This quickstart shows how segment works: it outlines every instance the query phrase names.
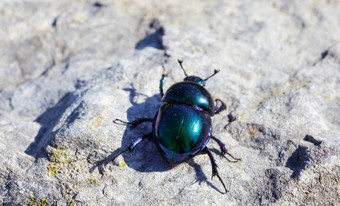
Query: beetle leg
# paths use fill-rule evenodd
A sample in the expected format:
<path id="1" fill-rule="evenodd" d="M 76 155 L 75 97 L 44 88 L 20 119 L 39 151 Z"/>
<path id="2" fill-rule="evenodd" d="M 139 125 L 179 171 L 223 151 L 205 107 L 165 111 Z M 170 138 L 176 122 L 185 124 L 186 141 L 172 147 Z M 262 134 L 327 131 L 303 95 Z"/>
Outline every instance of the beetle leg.
<path id="1" fill-rule="evenodd" d="M 146 139 L 151 139 L 153 137 L 152 133 L 148 133 L 150 134 L 142 135 L 144 136 L 140 137 L 131 143 L 131 144 L 128 148 L 128 149 L 131 153 L 136 146 L 138 144 L 142 141 Z"/>
<path id="2" fill-rule="evenodd" d="M 163 89 L 164 84 L 167 76 L 167 74 L 162 74 L 162 78 L 161 78 L 159 87 L 160 91 L 161 98 L 162 98 L 164 94 Z"/>
<path id="3" fill-rule="evenodd" d="M 120 155 L 124 153 L 130 151 L 128 152 L 132 152 L 137 145 L 138 144 L 142 141 L 146 139 L 151 139 L 152 137 L 152 133 L 148 133 L 150 134 L 142 135 L 144 136 L 140 137 L 131 143 L 128 147 L 121 151 L 114 157 L 113 157 L 111 161 L 115 161 L 113 160 L 115 159 Z"/>
<path id="4" fill-rule="evenodd" d="M 113 123 L 125 125 L 130 125 L 131 130 L 132 129 L 144 122 L 151 122 L 154 120 L 151 118 L 139 118 L 131 122 L 128 122 L 118 119 L 113 120 Z"/>
<path id="5" fill-rule="evenodd" d="M 202 153 L 207 154 L 209 157 L 211 162 L 212 168 L 212 179 L 216 175 L 222 184 L 225 190 L 226 191 L 221 193 L 226 194 L 229 191 L 226 188 L 226 187 L 222 179 L 219 175 L 218 170 L 217 172 L 217 167 L 218 167 L 212 154 L 208 148 L 206 146 L 202 151 Z"/>
<path id="6" fill-rule="evenodd" d="M 225 156 L 225 154 L 227 154 L 235 160 L 233 161 L 230 162 L 237 162 L 241 160 L 241 158 L 236 158 L 227 151 L 229 150 L 227 150 L 225 145 L 217 138 L 213 136 L 211 136 L 212 139 L 217 142 L 220 148 L 221 152 L 221 156 Z"/>
<path id="7" fill-rule="evenodd" d="M 225 104 L 222 100 L 219 99 L 215 99 L 215 103 L 216 103 L 214 114 L 218 114 L 222 111 L 226 109 L 226 105 Z M 219 101 L 220 104 L 221 102 L 221 106 L 218 107 L 217 105 Z"/>
<path id="8" fill-rule="evenodd" d="M 98 167 L 100 174 L 104 175 L 104 166 L 111 162 L 112 162 L 120 155 L 124 153 L 129 151 L 131 152 L 136 146 L 138 144 L 145 139 L 151 139 L 151 141 L 153 136 L 152 133 L 150 133 L 145 135 L 141 137 L 140 137 L 134 141 L 126 148 L 125 149 L 118 152 L 117 151 L 117 150 L 111 154 L 111 155 L 104 159 L 96 163 L 97 168 Z M 94 167 L 90 169 L 93 171 L 95 167 Z"/>

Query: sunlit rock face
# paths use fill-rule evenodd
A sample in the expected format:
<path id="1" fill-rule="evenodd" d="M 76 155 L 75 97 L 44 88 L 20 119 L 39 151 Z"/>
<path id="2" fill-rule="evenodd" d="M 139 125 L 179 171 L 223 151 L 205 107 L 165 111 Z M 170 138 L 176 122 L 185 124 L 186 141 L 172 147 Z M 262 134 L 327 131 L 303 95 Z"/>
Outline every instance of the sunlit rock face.
<path id="1" fill-rule="evenodd" d="M 339 203 L 340 179 L 340 115 L 340 4 L 336 1 L 214 1 L 136 1 L 105 0 L 101 1 L 28 1 L 24 0 L 8 1 L 0 1 L 0 205 L 7 205 L 209 205 L 330 205 Z M 243 159 L 235 164 L 228 156 L 219 159 L 219 146 L 211 140 L 207 145 L 218 163 L 218 171 L 229 192 L 225 195 L 220 194 L 224 191 L 218 178 L 211 179 L 211 164 L 207 155 L 198 155 L 191 160 L 173 167 L 162 157 L 153 142 L 148 140 L 141 142 L 132 153 L 125 153 L 113 161 L 109 159 L 124 149 L 134 140 L 152 131 L 152 123 L 144 123 L 132 130 L 125 126 L 113 123 L 114 118 L 132 122 L 137 118 L 153 118 L 162 103 L 159 90 L 161 74 L 168 74 L 163 91 L 186 78 L 176 59 L 182 59 L 186 74 L 204 79 L 219 69 L 219 73 L 205 82 L 210 94 L 226 103 L 227 109 L 212 118 L 214 135 L 225 143 L 229 153 Z"/>

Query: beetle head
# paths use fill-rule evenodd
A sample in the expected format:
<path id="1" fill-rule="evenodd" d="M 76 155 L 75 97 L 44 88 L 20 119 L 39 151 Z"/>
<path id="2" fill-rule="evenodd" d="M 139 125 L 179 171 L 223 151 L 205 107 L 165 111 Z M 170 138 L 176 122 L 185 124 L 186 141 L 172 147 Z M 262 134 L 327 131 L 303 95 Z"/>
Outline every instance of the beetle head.
<path id="1" fill-rule="evenodd" d="M 205 86 L 205 81 L 206 81 L 213 76 L 219 72 L 220 71 L 215 69 L 213 74 L 208 77 L 204 79 L 201 78 L 196 76 L 188 76 L 184 69 L 182 65 L 183 61 L 182 60 L 178 60 L 178 62 L 180 65 L 180 66 L 184 72 L 185 76 L 184 81 L 187 81 L 194 82 L 202 86 Z"/>
<path id="2" fill-rule="evenodd" d="M 184 78 L 184 81 L 187 81 L 194 82 L 202 86 L 205 86 L 205 82 L 202 78 L 195 76 L 188 76 Z"/>

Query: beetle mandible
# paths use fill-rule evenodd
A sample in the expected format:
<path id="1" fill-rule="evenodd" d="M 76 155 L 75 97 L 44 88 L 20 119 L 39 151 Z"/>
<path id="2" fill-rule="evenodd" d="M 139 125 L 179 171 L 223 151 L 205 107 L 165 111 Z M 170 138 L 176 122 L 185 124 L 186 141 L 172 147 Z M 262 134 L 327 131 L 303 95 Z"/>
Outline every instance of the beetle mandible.
<path id="1" fill-rule="evenodd" d="M 188 76 L 182 65 L 183 61 L 177 60 L 185 75 L 184 81 L 174 84 L 163 94 L 163 86 L 167 75 L 162 75 L 159 88 L 161 97 L 164 104 L 160 106 L 154 118 L 140 118 L 128 123 L 119 119 L 114 119 L 114 123 L 128 124 L 133 128 L 144 122 L 152 122 L 152 132 L 141 137 L 134 141 L 130 145 L 115 156 L 113 160 L 122 153 L 133 150 L 139 143 L 145 139 L 149 139 L 154 142 L 163 157 L 171 164 L 178 164 L 191 159 L 198 154 L 208 154 L 212 167 L 212 177 L 217 176 L 224 188 L 226 193 L 228 192 L 224 183 L 217 170 L 217 165 L 212 154 L 206 145 L 212 139 L 217 142 L 220 148 L 222 157 L 227 154 L 235 160 L 234 163 L 242 159 L 236 158 L 228 152 L 224 144 L 217 138 L 212 135 L 213 124 L 211 118 L 213 115 L 217 114 L 226 109 L 225 103 L 219 99 L 215 99 L 215 104 L 209 92 L 204 87 L 207 80 L 219 72 L 219 70 L 214 70 L 214 73 L 205 79 L 195 76 Z M 217 106 L 219 102 L 220 106 Z"/>

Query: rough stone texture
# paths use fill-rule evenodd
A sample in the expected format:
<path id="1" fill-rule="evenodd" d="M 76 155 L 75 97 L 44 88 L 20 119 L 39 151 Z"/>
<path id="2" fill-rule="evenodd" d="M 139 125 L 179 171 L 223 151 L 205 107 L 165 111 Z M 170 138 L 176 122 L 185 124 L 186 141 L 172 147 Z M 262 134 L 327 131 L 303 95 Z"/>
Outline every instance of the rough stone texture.
<path id="1" fill-rule="evenodd" d="M 46 1 L 17 0 L 0 2 L 0 205 L 21 205 L 38 203 L 53 205 L 340 205 L 340 2 L 335 0 L 321 1 L 253 1 L 249 0 L 239 1 L 140 1 L 136 0 L 78 1 Z M 219 192 L 224 190 L 217 178 L 211 179 L 211 166 L 207 155 L 196 156 L 193 160 L 171 168 L 150 141 L 142 142 L 131 154 L 125 153 L 113 162 L 108 161 L 136 137 L 151 131 L 151 126 L 146 123 L 133 130 L 121 125 L 113 124 L 112 120 L 118 118 L 131 121 L 139 117 L 153 117 L 161 103 L 159 93 L 159 80 L 163 72 L 169 75 L 165 87 L 183 79 L 183 73 L 176 62 L 178 58 L 183 59 L 187 73 L 205 77 L 211 74 L 216 67 L 222 71 L 207 82 L 207 88 L 215 98 L 219 98 L 226 102 L 228 110 L 214 117 L 214 135 L 226 143 L 230 153 L 242 158 L 242 162 L 232 163 L 224 158 L 218 158 L 218 146 L 211 141 L 208 145 L 216 158 L 220 174 L 230 192 L 224 195 Z"/>

